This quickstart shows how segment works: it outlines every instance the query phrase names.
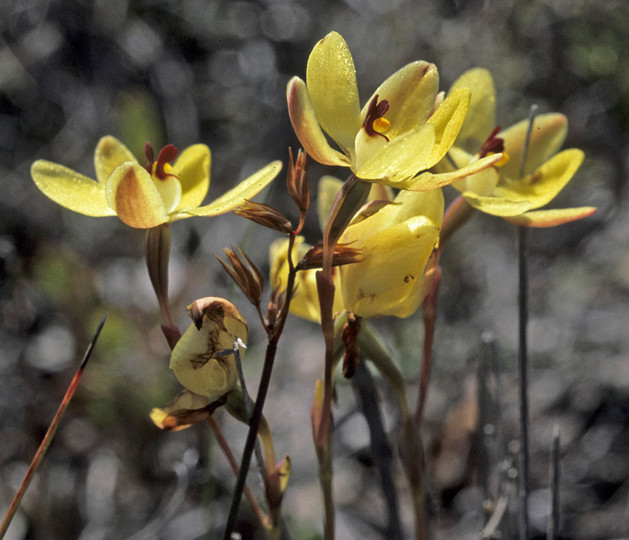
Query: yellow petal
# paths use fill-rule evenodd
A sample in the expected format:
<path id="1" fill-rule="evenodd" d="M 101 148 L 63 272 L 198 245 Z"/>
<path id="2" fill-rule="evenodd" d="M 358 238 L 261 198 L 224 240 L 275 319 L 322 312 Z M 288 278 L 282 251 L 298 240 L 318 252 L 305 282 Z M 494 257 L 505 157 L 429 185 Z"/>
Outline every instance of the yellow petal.
<path id="1" fill-rule="evenodd" d="M 450 184 L 467 176 L 475 174 L 489 167 L 502 159 L 502 154 L 495 154 L 473 162 L 459 169 L 444 173 L 439 173 L 425 172 L 416 177 L 400 183 L 398 187 L 402 189 L 414 191 L 426 191 L 439 188 Z"/>
<path id="2" fill-rule="evenodd" d="M 319 124 L 304 82 L 296 76 L 289 81 L 287 88 L 287 97 L 289 114 L 293 128 L 300 142 L 308 154 L 315 160 L 323 164 L 335 166 L 347 166 L 351 164 L 350 158 L 330 146 Z M 353 153 L 353 148 L 347 150 L 350 157 Z"/>
<path id="3" fill-rule="evenodd" d="M 126 162 L 139 163 L 126 146 L 117 139 L 112 136 L 105 136 L 99 140 L 96 147 L 94 157 L 96 176 L 99 183 L 104 185 L 112 172 L 120 165 Z"/>
<path id="4" fill-rule="evenodd" d="M 341 148 L 345 154 L 351 154 L 355 136 L 362 124 L 355 68 L 351 54 L 345 41 L 337 32 L 331 32 L 317 43 L 310 55 L 307 66 L 306 84 L 312 105 L 318 121 L 323 129 Z"/>
<path id="5" fill-rule="evenodd" d="M 316 280 L 316 268 L 311 270 L 299 271 L 296 276 L 295 285 L 295 292 L 290 305 L 290 312 L 294 315 L 316 323 L 320 323 L 320 311 Z M 271 282 L 274 288 L 282 290 L 286 289 L 288 274 L 288 261 L 287 257 L 288 239 L 279 239 L 271 244 L 269 252 Z M 304 237 L 298 236 L 295 240 L 293 259 L 295 263 L 302 259 L 311 246 L 304 243 Z M 343 308 L 342 296 L 338 291 L 334 299 L 333 313 L 340 312 Z M 334 271 L 335 286 L 340 290 L 340 277 L 337 270 Z"/>
<path id="6" fill-rule="evenodd" d="M 464 88 L 460 88 L 451 92 L 445 100 L 437 109 L 433 115 L 428 119 L 427 123 L 435 125 L 435 144 L 429 160 L 428 168 L 439 162 L 446 154 L 455 141 L 465 119 L 470 101 L 471 94 L 469 90 Z"/>
<path id="7" fill-rule="evenodd" d="M 477 159 L 475 154 L 471 154 L 457 146 L 452 146 L 444 158 L 431 169 L 432 171 L 437 173 L 452 172 L 458 168 L 471 163 Z"/>
<path id="8" fill-rule="evenodd" d="M 104 186 L 100 185 L 92 179 L 61 165 L 43 160 L 38 160 L 31 166 L 31 175 L 38 188 L 48 197 L 58 204 L 75 212 L 94 217 L 112 216 L 116 214 L 107 203 Z"/>
<path id="9" fill-rule="evenodd" d="M 457 137 L 456 144 L 464 149 L 476 154 L 480 147 L 494 128 L 496 124 L 496 92 L 492 74 L 485 68 L 473 68 L 463 73 L 454 83 L 450 89 L 449 94 L 460 88 L 469 88 L 471 92 L 471 99 L 466 118 Z"/>
<path id="10" fill-rule="evenodd" d="M 169 214 L 177 207 L 181 199 L 181 184 L 175 176 L 169 175 L 162 179 L 157 179 L 153 177 L 154 184 L 157 188 L 163 202 L 165 212 Z"/>
<path id="11" fill-rule="evenodd" d="M 239 339 L 246 344 L 248 333 L 247 323 L 234 306 L 226 300 L 218 298 L 205 298 L 188 307 L 189 311 L 195 304 L 202 305 L 201 319 L 190 325 L 177 343 L 171 354 L 170 366 L 180 383 L 191 392 L 214 399 L 228 393 L 238 382 L 238 374 L 233 353 L 223 354 L 233 349 L 235 342 Z M 245 350 L 241 347 L 239 356 L 243 357 Z"/>
<path id="12" fill-rule="evenodd" d="M 179 179 L 181 186 L 182 193 L 180 202 L 177 206 L 177 210 L 184 210 L 190 208 L 196 208 L 202 203 L 207 193 L 210 183 L 210 172 L 211 156 L 210 149 L 204 144 L 197 144 L 187 148 L 181 153 L 172 167 L 172 173 L 176 175 Z"/>
<path id="13" fill-rule="evenodd" d="M 147 171 L 139 165 L 130 163 L 125 163 L 113 171 L 109 177 L 106 186 L 106 193 L 108 204 L 113 208 L 120 219 L 129 226 L 136 228 L 147 229 L 168 222 L 168 217 L 162 197 L 151 177 Z"/>
<path id="14" fill-rule="evenodd" d="M 361 112 L 361 118 L 365 117 L 373 96 L 378 95 L 378 101 L 387 100 L 390 105 L 385 117 L 391 124 L 385 135 L 391 139 L 420 126 L 424 123 L 434 104 L 438 90 L 439 80 L 437 68 L 432 64 L 422 61 L 417 61 L 407 65 L 396 72 L 381 84 L 364 106 Z"/>
<path id="15" fill-rule="evenodd" d="M 576 208 L 541 210 L 527 212 L 519 216 L 504 218 L 508 221 L 517 225 L 539 228 L 544 228 L 551 227 L 563 224 L 588 217 L 594 213 L 597 209 L 596 207 L 576 207 Z"/>
<path id="16" fill-rule="evenodd" d="M 208 205 L 196 208 L 186 210 L 171 216 L 171 221 L 184 218 L 192 215 L 210 217 L 224 214 L 232 211 L 242 204 L 245 199 L 251 199 L 272 181 L 281 171 L 282 165 L 281 161 L 274 161 L 241 182 L 235 187 Z"/>
<path id="17" fill-rule="evenodd" d="M 490 196 L 482 196 L 470 191 L 461 193 L 466 202 L 476 209 L 489 214 L 503 217 L 508 216 L 514 216 L 522 214 L 531 208 L 530 203 L 525 200 L 510 200 L 502 197 Z"/>
<path id="18" fill-rule="evenodd" d="M 419 128 L 408 132 L 401 136 L 394 139 L 372 158 L 362 165 L 355 175 L 364 180 L 380 182 L 393 187 L 413 176 L 418 172 L 425 169 L 434 144 L 434 125 L 426 124 Z"/>
<path id="19" fill-rule="evenodd" d="M 453 187 L 462 193 L 470 191 L 482 196 L 493 196 L 495 192 L 499 179 L 499 170 L 494 167 L 489 167 L 475 174 L 467 176 L 463 179 L 452 183 Z"/>
<path id="20" fill-rule="evenodd" d="M 423 282 L 424 270 L 438 240 L 439 230 L 443 216 L 444 202 L 441 190 L 424 192 L 400 191 L 392 203 L 380 209 L 376 214 L 347 228 L 340 242 L 350 242 L 358 248 L 366 260 L 341 268 L 341 282 L 346 308 L 363 317 L 390 315 L 401 317 L 409 316 L 417 309 L 424 297 L 427 289 Z"/>
<path id="21" fill-rule="evenodd" d="M 439 227 L 424 216 L 417 216 L 370 235 L 367 228 L 370 219 L 358 223 L 355 227 L 365 226 L 353 233 L 365 232 L 357 241 L 365 259 L 361 262 L 341 267 L 341 277 L 343 296 L 346 308 L 357 315 L 366 318 L 389 315 L 404 317 L 410 315 L 409 310 L 399 310 L 395 309 L 402 299 L 412 299 L 412 307 L 417 308 L 422 299 L 416 299 L 416 293 L 422 290 L 423 272 L 438 240 Z M 391 207 L 387 207 L 380 211 L 385 211 Z"/>
<path id="22" fill-rule="evenodd" d="M 496 195 L 513 200 L 526 200 L 530 205 L 531 209 L 539 208 L 549 203 L 561 191 L 574 175 L 583 161 L 584 153 L 577 149 L 567 149 L 554 156 L 530 175 L 520 180 L 501 182 L 496 189 Z"/>
<path id="23" fill-rule="evenodd" d="M 150 413 L 151 420 L 161 429 L 166 429 L 176 431 L 184 429 L 193 424 L 190 423 L 183 423 L 177 412 L 186 411 L 192 412 L 205 408 L 211 402 L 207 397 L 195 394 L 185 389 L 169 402 L 161 407 L 153 408 Z"/>
<path id="24" fill-rule="evenodd" d="M 557 152 L 563 143 L 567 134 L 568 124 L 565 116 L 558 113 L 548 113 L 535 116 L 527 153 L 527 157 L 523 173 L 528 174 L 540 166 L 551 156 Z M 523 120 L 501 132 L 496 136 L 503 139 L 505 152 L 509 155 L 509 161 L 502 167 L 501 175 L 511 178 L 520 178 L 522 155 L 530 120 Z"/>

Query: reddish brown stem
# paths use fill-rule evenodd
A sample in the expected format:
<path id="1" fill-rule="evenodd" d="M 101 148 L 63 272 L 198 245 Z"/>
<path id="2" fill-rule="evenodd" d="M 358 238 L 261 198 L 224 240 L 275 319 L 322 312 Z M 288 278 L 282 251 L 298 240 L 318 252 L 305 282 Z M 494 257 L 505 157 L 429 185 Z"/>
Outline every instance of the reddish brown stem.
<path id="1" fill-rule="evenodd" d="M 421 427 L 428 391 L 431 370 L 432 358 L 432 350 L 433 346 L 436 321 L 436 311 L 438 292 L 441 281 L 441 267 L 437 264 L 434 277 L 430 288 L 423 305 L 423 319 L 425 331 L 423 350 L 422 366 L 420 375 L 419 388 L 419 396 L 414 420 L 417 431 Z"/>
<path id="2" fill-rule="evenodd" d="M 229 446 L 218 425 L 211 415 L 207 420 L 223 453 L 227 459 L 235 475 L 238 476 L 239 472 L 239 466 Z M 249 487 L 246 484 L 243 489 L 244 494 L 252 509 L 259 521 L 265 528 L 268 527 L 268 517 L 259 505 Z"/>
<path id="3" fill-rule="evenodd" d="M 89 358 L 106 320 L 107 314 L 105 314 L 101 320 L 94 335 L 87 348 L 81 363 L 75 374 L 53 419 L 30 465 L 19 488 L 14 497 L 0 527 L 0 539 L 4 537 L 25 493 L 47 450 L 50 445 L 63 416 L 77 388 Z"/>

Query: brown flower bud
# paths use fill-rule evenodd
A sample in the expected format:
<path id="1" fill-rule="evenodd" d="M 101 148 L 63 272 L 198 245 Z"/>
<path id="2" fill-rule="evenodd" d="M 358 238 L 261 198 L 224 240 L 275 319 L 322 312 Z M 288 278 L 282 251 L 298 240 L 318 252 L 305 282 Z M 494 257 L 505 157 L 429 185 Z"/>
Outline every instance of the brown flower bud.
<path id="1" fill-rule="evenodd" d="M 286 234 L 290 234 L 293 230 L 291 222 L 278 210 L 269 205 L 245 200 L 243 204 L 238 207 L 234 212 L 235 214 L 246 218 L 271 229 L 279 231 Z"/>
<path id="2" fill-rule="evenodd" d="M 225 248 L 224 252 L 228 259 L 229 264 L 223 261 L 222 259 L 215 255 L 218 260 L 226 271 L 243 292 L 250 302 L 255 306 L 260 306 L 263 289 L 264 279 L 260 271 L 246 254 L 239 248 L 238 253 L 234 250 Z"/>
<path id="3" fill-rule="evenodd" d="M 269 329 L 273 329 L 277 323 L 278 318 L 283 309 L 286 302 L 286 291 L 276 287 L 273 291 L 270 298 L 266 316 L 267 325 Z"/>
<path id="4" fill-rule="evenodd" d="M 362 258 L 359 251 L 353 248 L 348 244 L 337 244 L 334 249 L 333 262 L 333 266 L 340 266 L 360 262 Z M 299 270 L 306 270 L 316 268 L 321 268 L 322 264 L 323 244 L 320 242 L 308 250 L 298 265 Z"/>
<path id="5" fill-rule="evenodd" d="M 289 194 L 302 214 L 305 214 L 309 207 L 310 201 L 310 194 L 307 170 L 307 154 L 301 149 L 299 150 L 295 162 L 293 158 L 292 148 L 289 148 L 289 167 L 287 175 L 287 186 Z"/>

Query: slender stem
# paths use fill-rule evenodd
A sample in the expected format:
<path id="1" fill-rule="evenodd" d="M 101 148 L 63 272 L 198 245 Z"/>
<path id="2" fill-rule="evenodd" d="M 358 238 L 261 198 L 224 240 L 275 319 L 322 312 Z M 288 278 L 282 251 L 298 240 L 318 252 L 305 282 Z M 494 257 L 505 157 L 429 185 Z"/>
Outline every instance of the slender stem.
<path id="1" fill-rule="evenodd" d="M 236 342 L 233 348 L 233 352 L 244 399 L 248 423 L 251 422 L 253 411 L 253 407 L 251 398 L 248 392 L 240 355 L 239 348 L 243 343 Z M 257 461 L 262 471 L 262 476 L 264 484 L 266 490 L 268 490 L 269 479 L 269 475 L 272 471 L 266 466 L 260 445 L 257 439 L 254 449 Z M 269 466 L 273 467 L 275 463 L 271 462 Z"/>
<path id="2" fill-rule="evenodd" d="M 554 540 L 559 538 L 560 516 L 560 454 L 559 450 L 560 446 L 560 431 L 559 426 L 555 426 L 553 430 L 553 436 L 551 448 L 550 488 L 551 490 L 551 510 L 548 525 L 547 540 Z"/>
<path id="3" fill-rule="evenodd" d="M 368 195 L 370 186 L 352 174 L 343 185 L 332 207 L 324 233 L 322 270 L 317 273 L 317 283 L 320 305 L 321 327 L 325 343 L 325 357 L 322 404 L 318 416 L 319 420 L 318 425 L 313 425 L 313 435 L 319 463 L 319 474 L 324 506 L 324 540 L 333 540 L 335 533 L 335 517 L 332 484 L 332 460 L 331 449 L 333 430 L 332 404 L 334 388 L 333 384 L 334 368 L 336 364 L 334 340 L 334 328 L 333 305 L 335 290 L 332 273 L 334 249 L 343 232 L 355 214 L 365 201 Z"/>
<path id="4" fill-rule="evenodd" d="M 276 327 L 269 335 L 261 377 L 255 403 L 251 417 L 247 436 L 241 459 L 241 463 L 223 536 L 223 540 L 230 540 L 232 531 L 234 527 L 242 494 L 245 484 L 257 438 L 258 430 L 262 416 L 262 412 L 268 391 L 279 339 L 282 333 L 289 311 L 291 299 L 291 293 L 294 288 L 296 271 L 292 261 L 292 257 L 295 235 L 291 234 L 289 238 L 289 247 L 288 251 L 289 271 L 286 289 L 287 293 L 286 300 Z"/>
<path id="5" fill-rule="evenodd" d="M 50 445 L 62 418 L 77 388 L 85 368 L 107 317 L 107 313 L 104 314 L 85 352 L 80 365 L 76 372 L 48 429 L 18 489 L 0 526 L 0 539 L 4 537 L 13 518 L 29 485 Z"/>
<path id="6" fill-rule="evenodd" d="M 528 389 L 528 338 L 527 334 L 528 320 L 528 228 L 519 225 L 517 234 L 518 242 L 518 312 L 519 316 L 518 335 L 519 406 L 520 424 L 520 470 L 519 493 L 520 504 L 519 523 L 519 531 L 521 540 L 528 540 L 529 534 L 528 502 L 529 488 L 529 432 L 528 428 L 529 420 Z M 520 166 L 520 178 L 524 177 L 526 170 L 526 164 L 532 131 L 538 107 L 532 104 L 530 111 L 529 120 Z"/>
<path id="7" fill-rule="evenodd" d="M 397 496 L 392 474 L 393 455 L 387 437 L 378 401 L 377 389 L 373 378 L 364 361 L 360 361 L 356 367 L 356 371 L 351 380 L 360 403 L 360 407 L 367 422 L 370 434 L 370 442 L 372 454 L 379 473 L 382 493 L 388 510 L 387 538 L 393 540 L 402 539 L 403 535 L 399 517 Z"/>
<path id="8" fill-rule="evenodd" d="M 528 503 L 529 485 L 529 432 L 528 428 L 529 418 L 528 389 L 528 344 L 527 337 L 528 315 L 528 252 L 527 248 L 528 240 L 528 228 L 519 226 L 518 231 L 518 266 L 519 288 L 518 300 L 519 326 L 518 368 L 519 378 L 519 405 L 520 427 L 520 475 L 519 488 L 520 510 L 520 540 L 527 540 L 529 536 Z"/>
<path id="9" fill-rule="evenodd" d="M 207 421 L 211 428 L 221 449 L 226 457 L 234 473 L 238 476 L 239 470 L 238 464 L 227 442 L 213 416 L 209 416 Z M 268 517 L 264 512 L 257 502 L 253 494 L 246 484 L 243 489 L 245 496 L 257 518 L 264 527 L 268 526 Z"/>
<path id="10" fill-rule="evenodd" d="M 445 211 L 442 223 L 439 242 L 439 248 L 441 251 L 452 235 L 474 215 L 475 209 L 469 205 L 461 195 L 458 195 L 452 202 Z"/>
<path id="11" fill-rule="evenodd" d="M 435 274 L 429 291 L 423 305 L 423 319 L 425 331 L 424 336 L 423 354 L 419 388 L 420 391 L 414 420 L 418 430 L 421 426 L 428 391 L 432 360 L 432 350 L 433 346 L 436 321 L 436 308 L 439 288 L 441 280 L 441 270 L 437 261 L 435 269 Z"/>
<path id="12" fill-rule="evenodd" d="M 406 386 L 403 376 L 368 324 L 364 324 L 358 336 L 360 348 L 392 386 L 396 397 L 401 418 L 401 422 L 399 438 L 400 456 L 405 469 L 411 492 L 412 503 L 415 520 L 415 539 L 422 540 L 428 537 L 425 515 L 425 504 L 422 480 L 423 450 L 418 430 L 411 414 L 406 391 Z"/>

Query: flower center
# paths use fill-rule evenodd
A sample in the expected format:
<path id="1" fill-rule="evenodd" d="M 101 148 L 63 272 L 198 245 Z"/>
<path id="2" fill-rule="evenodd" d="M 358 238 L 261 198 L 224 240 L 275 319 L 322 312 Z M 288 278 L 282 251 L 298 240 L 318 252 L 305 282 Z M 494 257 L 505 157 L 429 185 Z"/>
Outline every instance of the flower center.
<path id="1" fill-rule="evenodd" d="M 146 141 L 144 149 L 145 156 L 147 160 L 146 170 L 155 178 L 163 180 L 170 176 L 175 176 L 172 172 L 171 162 L 175 160 L 178 154 L 178 150 L 174 145 L 170 144 L 162 148 L 156 161 L 154 159 L 154 152 L 150 143 Z"/>
<path id="2" fill-rule="evenodd" d="M 504 165 L 509 161 L 509 157 L 504 148 L 504 139 L 495 136 L 500 132 L 500 126 L 496 126 L 489 135 L 479 150 L 479 158 L 483 158 L 498 153 L 503 153 L 503 158 L 493 166 L 499 167 Z"/>
<path id="3" fill-rule="evenodd" d="M 384 134 L 390 126 L 390 122 L 386 119 L 384 117 L 389 108 L 389 104 L 387 100 L 378 101 L 378 97 L 377 93 L 370 102 L 365 119 L 362 126 L 367 134 L 372 137 L 379 136 L 383 137 L 389 143 L 389 138 Z"/>
<path id="4" fill-rule="evenodd" d="M 169 214 L 174 211 L 181 200 L 182 191 L 181 184 L 170 163 L 175 160 L 178 154 L 178 150 L 174 145 L 170 144 L 161 149 L 156 161 L 154 155 L 153 149 L 150 143 L 145 142 L 144 152 L 147 159 L 147 164 L 145 168 L 150 175 L 163 201 L 165 210 Z"/>

